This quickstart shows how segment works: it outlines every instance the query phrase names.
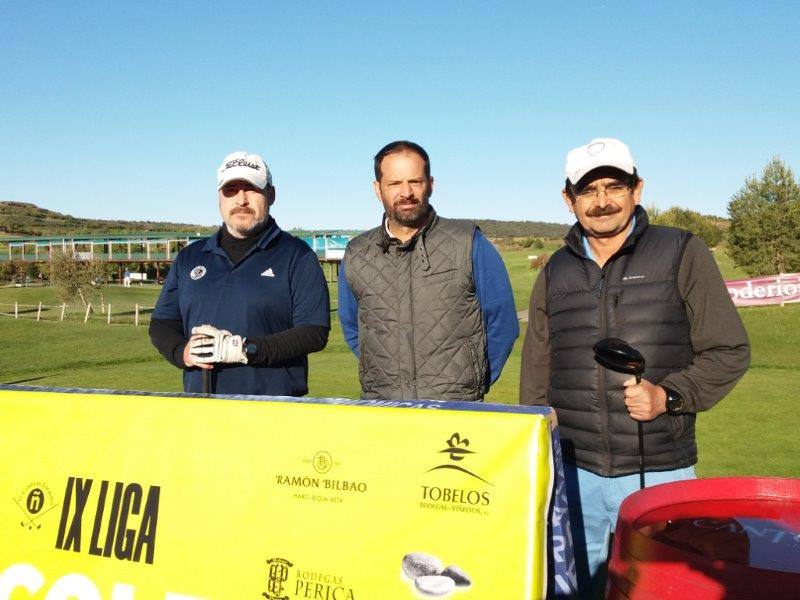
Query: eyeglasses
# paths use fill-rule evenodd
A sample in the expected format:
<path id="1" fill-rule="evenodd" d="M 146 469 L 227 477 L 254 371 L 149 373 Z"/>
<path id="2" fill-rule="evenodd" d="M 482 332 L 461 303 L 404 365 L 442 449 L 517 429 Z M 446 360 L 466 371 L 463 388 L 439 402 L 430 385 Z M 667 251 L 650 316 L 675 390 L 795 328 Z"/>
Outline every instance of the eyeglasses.
<path id="1" fill-rule="evenodd" d="M 576 201 L 587 204 L 598 200 L 601 193 L 605 193 L 607 200 L 616 200 L 626 195 L 630 188 L 627 184 L 619 182 L 602 187 L 586 188 L 575 194 Z"/>

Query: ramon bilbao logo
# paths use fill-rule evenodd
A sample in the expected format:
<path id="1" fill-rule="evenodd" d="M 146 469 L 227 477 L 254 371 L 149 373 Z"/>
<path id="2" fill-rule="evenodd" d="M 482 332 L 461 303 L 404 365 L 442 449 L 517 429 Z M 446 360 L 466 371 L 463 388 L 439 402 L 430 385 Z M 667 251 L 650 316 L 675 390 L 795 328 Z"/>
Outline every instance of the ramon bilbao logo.
<path id="1" fill-rule="evenodd" d="M 320 450 L 315 453 L 313 457 L 306 458 L 302 462 L 311 466 L 316 474 L 284 472 L 274 475 L 274 483 L 279 486 L 298 489 L 303 488 L 331 492 L 366 493 L 369 485 L 365 481 L 335 477 L 330 476 L 331 471 L 336 467 L 341 466 L 341 462 L 334 459 L 328 451 Z M 309 496 L 300 496 L 306 499 L 319 500 L 327 500 L 332 497 L 315 495 Z"/>

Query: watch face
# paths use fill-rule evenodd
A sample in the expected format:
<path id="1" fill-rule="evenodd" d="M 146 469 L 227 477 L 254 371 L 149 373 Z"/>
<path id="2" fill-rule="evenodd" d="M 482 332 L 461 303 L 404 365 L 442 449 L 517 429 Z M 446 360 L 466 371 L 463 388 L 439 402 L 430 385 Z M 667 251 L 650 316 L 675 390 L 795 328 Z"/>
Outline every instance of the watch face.
<path id="1" fill-rule="evenodd" d="M 256 344 L 253 342 L 248 342 L 245 347 L 245 351 L 246 355 L 250 356 L 254 356 L 258 353 L 258 349 Z"/>
<path id="2" fill-rule="evenodd" d="M 668 412 L 675 414 L 683 412 L 684 407 L 684 401 L 683 397 L 672 391 L 669 391 L 667 395 L 667 408 Z"/>

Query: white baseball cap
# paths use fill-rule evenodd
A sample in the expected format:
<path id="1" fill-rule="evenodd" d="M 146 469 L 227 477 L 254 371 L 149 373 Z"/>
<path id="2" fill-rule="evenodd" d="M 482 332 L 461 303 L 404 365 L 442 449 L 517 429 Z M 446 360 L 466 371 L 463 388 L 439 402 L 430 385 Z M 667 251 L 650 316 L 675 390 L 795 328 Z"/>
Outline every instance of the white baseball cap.
<path id="1" fill-rule="evenodd" d="M 241 180 L 248 181 L 260 190 L 264 190 L 268 185 L 272 185 L 272 178 L 269 169 L 260 155 L 247 153 L 246 151 L 237 151 L 226 156 L 217 170 L 218 189 L 220 189 L 227 183 L 234 180 Z"/>
<path id="2" fill-rule="evenodd" d="M 616 138 L 595 138 L 585 145 L 575 148 L 568 153 L 566 158 L 565 173 L 567 178 L 572 184 L 576 184 L 589 172 L 600 167 L 614 167 L 632 175 L 636 169 L 633 157 L 628 146 Z"/>

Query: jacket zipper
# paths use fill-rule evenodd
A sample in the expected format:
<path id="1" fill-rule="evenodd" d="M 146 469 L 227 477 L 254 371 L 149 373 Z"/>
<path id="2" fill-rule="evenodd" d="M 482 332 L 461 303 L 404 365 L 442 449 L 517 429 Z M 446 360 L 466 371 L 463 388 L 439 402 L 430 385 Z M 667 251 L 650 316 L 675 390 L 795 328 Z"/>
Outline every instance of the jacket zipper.
<path id="1" fill-rule="evenodd" d="M 603 436 L 604 455 L 603 460 L 604 473 L 609 474 L 611 469 L 609 429 L 609 409 L 606 388 L 606 373 L 603 367 L 598 375 L 598 398 L 601 404 L 601 425 Z M 607 337 L 606 309 L 607 299 L 607 290 L 604 286 L 607 272 L 606 268 L 611 264 L 611 258 L 602 266 L 601 271 L 600 278 L 597 289 L 597 297 L 599 301 L 600 339 Z"/>

